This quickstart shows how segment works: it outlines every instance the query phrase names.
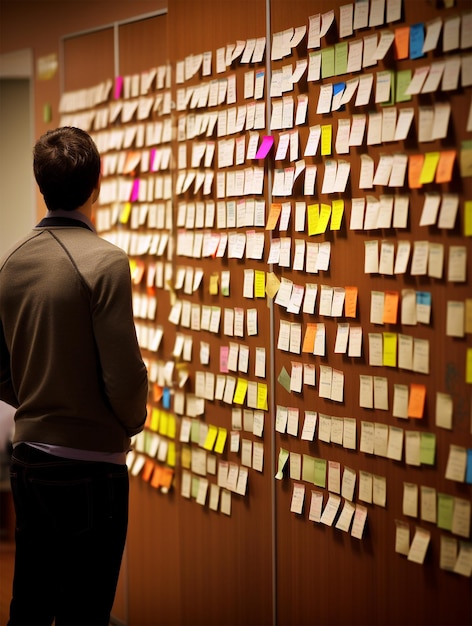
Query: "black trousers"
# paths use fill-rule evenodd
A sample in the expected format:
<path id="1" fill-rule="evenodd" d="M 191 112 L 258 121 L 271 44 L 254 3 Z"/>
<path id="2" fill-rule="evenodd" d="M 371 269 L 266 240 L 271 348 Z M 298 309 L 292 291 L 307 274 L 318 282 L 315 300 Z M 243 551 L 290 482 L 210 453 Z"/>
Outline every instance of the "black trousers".
<path id="1" fill-rule="evenodd" d="M 21 443 L 13 452 L 11 464 L 11 483 L 16 515 L 16 545 L 15 566 L 9 626 L 21 626 L 51 625 L 54 619 L 56 626 L 108 626 L 116 588 L 127 531 L 129 482 L 127 466 L 70 460 L 48 454 Z"/>

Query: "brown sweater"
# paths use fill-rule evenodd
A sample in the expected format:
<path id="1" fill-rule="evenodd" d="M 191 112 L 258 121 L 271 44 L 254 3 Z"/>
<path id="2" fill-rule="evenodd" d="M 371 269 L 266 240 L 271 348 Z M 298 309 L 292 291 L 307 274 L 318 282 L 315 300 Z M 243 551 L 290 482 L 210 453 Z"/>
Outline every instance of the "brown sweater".
<path id="1" fill-rule="evenodd" d="M 100 238 L 82 222 L 56 217 L 44 220 L 0 260 L 0 398 L 16 407 L 14 442 L 29 441 L 94 451 L 121 452 L 128 449 L 131 436 L 142 430 L 146 416 L 147 374 L 137 342 L 133 319 L 129 262 L 123 251 Z"/>

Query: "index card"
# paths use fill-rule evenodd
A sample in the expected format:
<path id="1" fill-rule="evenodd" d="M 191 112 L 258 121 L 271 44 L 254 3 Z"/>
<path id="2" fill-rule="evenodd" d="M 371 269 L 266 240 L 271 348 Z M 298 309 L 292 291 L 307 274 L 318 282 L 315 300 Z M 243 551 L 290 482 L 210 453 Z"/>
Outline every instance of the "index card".
<path id="1" fill-rule="evenodd" d="M 360 383 L 359 402 L 359 406 L 365 408 L 373 408 L 373 377 L 365 375 L 360 375 Z"/>
<path id="2" fill-rule="evenodd" d="M 445 475 L 445 479 L 453 480 L 459 482 L 464 482 L 467 463 L 467 453 L 466 448 L 456 445 L 450 444 L 448 458 Z"/>
<path id="3" fill-rule="evenodd" d="M 395 551 L 400 554 L 408 555 L 409 551 L 410 541 L 410 535 L 409 526 L 406 522 L 399 520 L 395 520 L 396 529 L 395 540 Z"/>
<path id="4" fill-rule="evenodd" d="M 382 335 L 379 333 L 368 333 L 369 347 L 369 365 L 374 366 L 382 366 L 383 362 L 383 348 Z"/>
<path id="5" fill-rule="evenodd" d="M 403 482 L 403 494 L 402 511 L 403 515 L 411 516 L 416 518 L 418 515 L 418 485 L 411 483 Z"/>
<path id="6" fill-rule="evenodd" d="M 361 421 L 361 430 L 360 451 L 366 453 L 373 454 L 374 450 L 374 423 L 365 421 Z"/>
<path id="7" fill-rule="evenodd" d="M 364 74 L 360 77 L 357 92 L 355 106 L 363 106 L 369 104 L 373 83 L 373 74 Z"/>
<path id="8" fill-rule="evenodd" d="M 448 394 L 440 392 L 436 392 L 436 401 L 435 422 L 436 426 L 452 430 L 453 405 L 452 397 Z"/>
<path id="9" fill-rule="evenodd" d="M 355 327 L 349 326 L 349 340 L 348 357 L 362 357 L 362 327 Z"/>
<path id="10" fill-rule="evenodd" d="M 442 91 L 447 91 L 456 90 L 458 86 L 458 81 L 461 64 L 461 57 L 458 55 L 452 57 L 448 57 L 445 62 L 446 63 L 443 74 L 441 86 Z"/>
<path id="11" fill-rule="evenodd" d="M 359 488 L 358 499 L 368 503 L 372 503 L 372 487 L 373 477 L 371 473 L 361 470 L 359 473 Z"/>
<path id="12" fill-rule="evenodd" d="M 352 122 L 350 130 L 348 145 L 351 146 L 360 146 L 363 142 L 366 124 L 366 115 L 362 114 L 354 114 L 351 119 Z"/>
<path id="13" fill-rule="evenodd" d="M 384 377 L 374 376 L 374 409 L 383 410 L 388 410 L 388 383 L 387 378 Z"/>
<path id="14" fill-rule="evenodd" d="M 325 508 L 322 514 L 320 521 L 328 526 L 332 526 L 340 505 L 341 499 L 340 497 L 333 494 L 330 494 Z"/>
<path id="15" fill-rule="evenodd" d="M 359 185 L 359 189 L 371 189 L 373 186 L 374 164 L 373 158 L 366 154 L 361 154 L 361 163 Z"/>
<path id="16" fill-rule="evenodd" d="M 466 282 L 466 273 L 467 251 L 465 246 L 451 246 L 449 248 L 448 271 L 448 281 L 453 282 Z"/>
<path id="17" fill-rule="evenodd" d="M 305 494 L 305 485 L 301 483 L 294 483 L 290 510 L 295 513 L 300 514 L 302 513 Z"/>
<path id="18" fill-rule="evenodd" d="M 379 255 L 378 240 L 369 240 L 365 242 L 365 254 L 364 269 L 364 273 L 378 273 L 379 267 Z"/>
<path id="19" fill-rule="evenodd" d="M 429 544 L 431 536 L 430 532 L 424 529 L 417 527 L 408 554 L 407 558 L 408 560 L 419 564 L 423 564 Z"/>
<path id="20" fill-rule="evenodd" d="M 376 423 L 374 425 L 374 455 L 386 457 L 387 456 L 388 442 L 388 428 L 386 424 Z"/>
<path id="21" fill-rule="evenodd" d="M 402 457 L 403 447 L 403 437 L 404 433 L 403 429 L 390 426 L 389 427 L 388 443 L 387 452 L 387 458 L 394 460 L 401 461 Z"/>

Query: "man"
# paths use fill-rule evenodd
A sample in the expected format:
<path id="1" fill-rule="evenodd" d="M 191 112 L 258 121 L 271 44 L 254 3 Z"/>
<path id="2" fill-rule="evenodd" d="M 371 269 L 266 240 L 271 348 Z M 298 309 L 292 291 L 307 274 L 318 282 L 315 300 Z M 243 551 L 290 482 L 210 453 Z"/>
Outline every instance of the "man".
<path id="1" fill-rule="evenodd" d="M 146 416 L 147 374 L 137 342 L 133 319 L 129 262 L 124 252 L 98 237 L 92 224 L 92 206 L 98 198 L 100 186 L 100 155 L 90 136 L 78 128 L 64 127 L 45 133 L 34 146 L 34 175 L 48 209 L 46 217 L 0 261 L 0 399 L 16 407 L 11 468 L 11 480 L 16 516 L 16 555 L 9 625 L 57 624 L 108 625 L 127 531 L 128 511 L 128 475 L 125 461 L 131 437 L 142 430 Z"/>

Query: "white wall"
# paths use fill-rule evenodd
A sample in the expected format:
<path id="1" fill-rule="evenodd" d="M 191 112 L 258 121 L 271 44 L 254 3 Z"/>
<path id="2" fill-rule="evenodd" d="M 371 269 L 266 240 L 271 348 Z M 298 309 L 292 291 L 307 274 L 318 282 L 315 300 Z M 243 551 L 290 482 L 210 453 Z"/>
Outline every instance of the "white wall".
<path id="1" fill-rule="evenodd" d="M 32 170 L 32 149 L 34 141 L 33 137 L 31 84 L 32 72 L 31 55 L 28 50 L 13 56 L 7 55 L 0 55 L 0 214 L 0 256 L 17 240 L 29 231 L 36 221 L 35 196 L 35 185 Z"/>

